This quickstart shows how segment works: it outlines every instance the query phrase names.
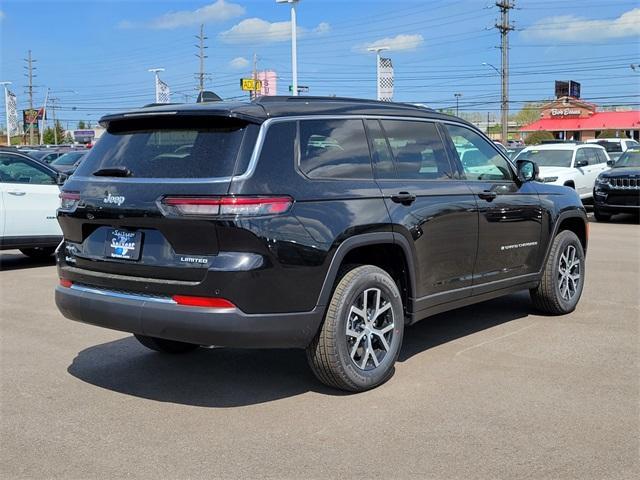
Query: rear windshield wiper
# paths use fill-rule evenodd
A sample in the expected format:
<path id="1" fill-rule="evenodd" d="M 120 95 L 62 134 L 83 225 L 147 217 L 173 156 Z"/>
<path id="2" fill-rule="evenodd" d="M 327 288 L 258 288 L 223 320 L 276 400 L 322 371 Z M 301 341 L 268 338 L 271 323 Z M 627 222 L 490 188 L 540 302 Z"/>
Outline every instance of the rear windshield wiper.
<path id="1" fill-rule="evenodd" d="M 92 173 L 92 175 L 97 176 L 123 177 L 127 177 L 132 176 L 133 172 L 128 168 L 124 166 L 118 166 L 114 167 L 102 168 Z"/>

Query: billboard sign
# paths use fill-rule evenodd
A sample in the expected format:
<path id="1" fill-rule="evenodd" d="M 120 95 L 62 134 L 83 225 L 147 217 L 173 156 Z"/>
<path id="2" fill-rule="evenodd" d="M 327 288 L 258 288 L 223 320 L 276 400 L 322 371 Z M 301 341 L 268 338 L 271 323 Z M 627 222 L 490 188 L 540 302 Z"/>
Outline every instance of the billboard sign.
<path id="1" fill-rule="evenodd" d="M 241 78 L 240 81 L 240 85 L 242 90 L 245 91 L 258 91 L 262 89 L 262 81 L 251 78 Z"/>
<path id="2" fill-rule="evenodd" d="M 555 94 L 556 98 L 571 97 L 579 99 L 581 94 L 581 84 L 577 82 L 573 81 L 555 81 Z"/>
<path id="3" fill-rule="evenodd" d="M 260 95 L 265 96 L 273 96 L 277 95 L 277 75 L 275 71 L 271 70 L 266 71 L 258 72 L 257 76 L 259 81 L 261 82 L 261 87 L 259 90 Z"/>

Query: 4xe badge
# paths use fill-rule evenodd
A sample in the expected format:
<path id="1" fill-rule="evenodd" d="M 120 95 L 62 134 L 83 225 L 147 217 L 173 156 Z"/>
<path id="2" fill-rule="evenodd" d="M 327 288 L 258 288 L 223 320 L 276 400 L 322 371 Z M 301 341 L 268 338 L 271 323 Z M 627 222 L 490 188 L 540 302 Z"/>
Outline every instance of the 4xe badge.
<path id="1" fill-rule="evenodd" d="M 119 206 L 123 204 L 125 200 L 125 196 L 115 196 L 108 193 L 106 197 L 104 197 L 103 202 L 103 203 L 108 204 L 115 204 Z"/>

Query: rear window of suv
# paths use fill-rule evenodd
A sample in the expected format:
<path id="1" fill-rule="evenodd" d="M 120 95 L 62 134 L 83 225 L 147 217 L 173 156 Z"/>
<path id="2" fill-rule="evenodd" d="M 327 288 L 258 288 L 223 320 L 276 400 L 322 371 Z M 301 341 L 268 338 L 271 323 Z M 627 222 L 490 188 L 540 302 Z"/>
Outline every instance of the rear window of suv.
<path id="1" fill-rule="evenodd" d="M 233 176 L 241 145 L 249 124 L 235 119 L 226 119 L 211 117 L 182 117 L 125 120 L 112 122 L 107 130 L 92 149 L 76 173 L 80 176 L 89 176 L 101 169 L 125 166 L 132 172 L 131 177 L 142 178 L 215 178 Z"/>

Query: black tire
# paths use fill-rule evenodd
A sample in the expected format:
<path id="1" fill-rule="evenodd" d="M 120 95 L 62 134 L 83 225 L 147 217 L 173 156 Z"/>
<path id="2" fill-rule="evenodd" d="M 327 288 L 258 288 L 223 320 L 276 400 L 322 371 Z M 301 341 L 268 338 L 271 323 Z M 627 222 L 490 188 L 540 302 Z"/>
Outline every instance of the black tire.
<path id="1" fill-rule="evenodd" d="M 198 348 L 200 345 L 153 337 L 136 334 L 134 334 L 135 338 L 144 346 L 152 350 L 163 353 L 174 354 L 188 353 Z"/>
<path id="2" fill-rule="evenodd" d="M 576 307 L 581 295 L 584 286 L 585 274 L 585 259 L 583 247 L 575 233 L 564 229 L 555 237 L 547 260 L 545 265 L 540 283 L 537 288 L 530 290 L 530 296 L 535 307 L 542 312 L 553 315 L 560 315 L 572 312 Z M 565 276 L 564 283 L 560 265 L 564 254 L 566 259 L 567 251 L 571 247 L 575 250 L 575 262 L 572 267 L 562 269 L 573 275 L 580 273 L 577 283 Z M 575 268 L 577 264 L 579 271 Z"/>
<path id="3" fill-rule="evenodd" d="M 55 251 L 55 247 L 34 247 L 32 248 L 26 248 L 20 249 L 20 252 L 29 257 L 39 259 L 45 258 L 49 257 L 53 255 Z"/>
<path id="4" fill-rule="evenodd" d="M 396 284 L 386 271 L 374 266 L 366 265 L 353 268 L 339 279 L 326 312 L 323 325 L 306 351 L 308 362 L 313 372 L 319 380 L 330 387 L 353 392 L 361 392 L 375 387 L 387 381 L 394 374 L 394 366 L 401 347 L 404 328 L 404 314 L 401 296 Z M 383 312 L 371 319 L 367 309 L 363 307 L 364 298 L 368 298 L 367 305 L 378 305 Z M 352 313 L 351 307 L 356 306 L 366 314 L 362 317 Z M 352 332 L 359 332 L 359 338 L 347 334 L 348 325 Z M 384 341 L 379 336 L 386 328 L 388 333 L 383 333 Z M 355 364 L 360 361 L 364 368 Z"/>
<path id="5" fill-rule="evenodd" d="M 611 214 L 607 214 L 602 212 L 597 206 L 594 206 L 594 215 L 595 219 L 599 222 L 607 222 L 611 220 Z"/>

